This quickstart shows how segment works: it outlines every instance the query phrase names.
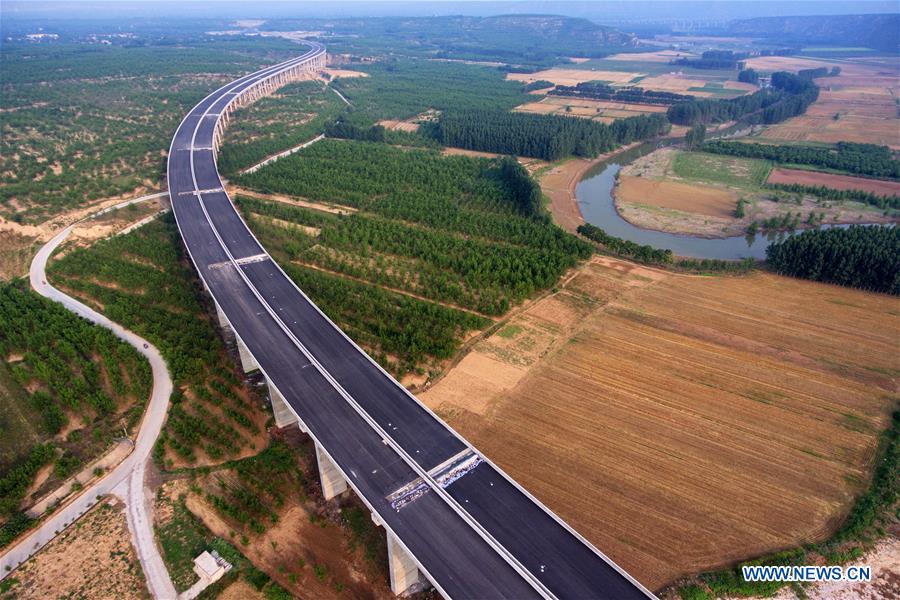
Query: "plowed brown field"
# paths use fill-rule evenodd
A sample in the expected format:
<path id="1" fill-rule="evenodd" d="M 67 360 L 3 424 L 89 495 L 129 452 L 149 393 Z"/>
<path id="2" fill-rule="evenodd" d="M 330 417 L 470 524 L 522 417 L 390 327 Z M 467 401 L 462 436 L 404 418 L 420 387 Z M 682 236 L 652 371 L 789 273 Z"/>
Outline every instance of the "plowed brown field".
<path id="1" fill-rule="evenodd" d="M 889 181 L 803 170 L 796 169 L 774 168 L 770 173 L 767 180 L 768 183 L 790 184 L 798 184 L 812 186 L 821 186 L 841 190 L 861 190 L 881 195 L 900 195 L 900 183 L 893 181 Z"/>
<path id="2" fill-rule="evenodd" d="M 826 536 L 837 526 L 868 479 L 878 436 L 896 399 L 900 371 L 900 312 L 895 298 L 761 273 L 743 277 L 690 277 L 659 272 L 617 260 L 597 257 L 555 294 L 529 308 L 475 348 L 460 364 L 465 372 L 452 371 L 422 396 L 476 445 L 595 544 L 649 587 L 657 588 L 683 574 L 707 569 Z M 496 360 L 506 364 L 510 376 L 496 379 Z"/>

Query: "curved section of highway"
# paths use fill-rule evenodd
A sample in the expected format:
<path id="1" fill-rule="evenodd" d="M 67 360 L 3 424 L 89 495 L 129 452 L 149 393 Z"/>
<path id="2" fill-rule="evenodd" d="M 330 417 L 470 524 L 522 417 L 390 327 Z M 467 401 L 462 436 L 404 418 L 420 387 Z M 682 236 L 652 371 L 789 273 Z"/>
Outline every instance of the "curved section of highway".
<path id="1" fill-rule="evenodd" d="M 187 114 L 174 136 L 168 159 L 168 186 L 179 230 L 200 277 L 242 345 L 286 404 L 368 507 L 440 592 L 449 598 L 645 598 L 653 595 L 585 540 L 431 412 L 360 349 L 286 276 L 248 229 L 225 192 L 215 164 L 220 133 L 231 111 L 294 78 L 317 72 L 324 67 L 325 47 L 309 42 L 310 50 L 302 56 L 241 78 L 211 93 Z"/>
<path id="2" fill-rule="evenodd" d="M 68 236 L 75 224 L 62 230 L 40 249 L 31 263 L 29 274 L 31 286 L 40 295 L 59 303 L 72 312 L 96 324 L 106 328 L 138 350 L 150 363 L 153 379 L 151 396 L 142 420 L 133 451 L 108 474 L 79 494 L 77 498 L 53 514 L 36 529 L 0 557 L 0 580 L 41 549 L 96 504 L 97 498 L 112 493 L 123 499 L 126 505 L 126 519 L 151 593 L 155 598 L 174 599 L 177 594 L 155 542 L 149 497 L 145 489 L 145 469 L 164 422 L 173 385 L 166 364 L 159 351 L 146 340 L 49 284 L 45 273 L 47 261 L 54 251 Z M 127 201 L 94 214 L 92 218 L 114 209 L 164 195 L 163 193 Z"/>

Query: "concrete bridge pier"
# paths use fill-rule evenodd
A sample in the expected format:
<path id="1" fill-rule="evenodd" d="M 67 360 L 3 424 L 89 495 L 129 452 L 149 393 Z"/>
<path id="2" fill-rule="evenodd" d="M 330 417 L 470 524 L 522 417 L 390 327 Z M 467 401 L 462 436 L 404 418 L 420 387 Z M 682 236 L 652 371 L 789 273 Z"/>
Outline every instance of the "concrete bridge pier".
<path id="1" fill-rule="evenodd" d="M 254 358 L 248 349 L 240 339 L 237 339 L 237 344 L 242 368 L 246 374 L 259 369 L 259 366 Z"/>
<path id="2" fill-rule="evenodd" d="M 329 500 L 340 494 L 349 488 L 346 481 L 332 461 L 318 442 L 316 442 L 316 454 L 321 486 L 325 500 Z"/>
<path id="3" fill-rule="evenodd" d="M 399 543 L 395 536 L 388 530 L 387 537 L 389 574 L 392 592 L 397 596 L 403 596 L 417 584 L 421 584 L 420 588 L 428 585 L 429 581 L 422 576 L 413 558 Z M 373 522 L 379 527 L 383 527 L 383 523 L 377 514 L 373 512 L 371 516 Z"/>
<path id="4" fill-rule="evenodd" d="M 268 387 L 270 400 L 274 415 L 276 426 L 282 428 L 299 422 L 299 420 L 290 409 L 288 405 L 283 397 L 266 377 L 266 382 Z M 301 425 L 301 430 L 306 428 Z"/>
<path id="5" fill-rule="evenodd" d="M 420 576 L 418 568 L 411 555 L 400 545 L 395 537 L 392 533 L 388 532 L 387 537 L 389 570 L 391 587 L 392 591 L 395 595 L 400 596 L 404 594 L 420 581 Z"/>
<path id="6" fill-rule="evenodd" d="M 227 319 L 224 313 L 218 304 L 214 302 L 217 318 L 219 326 L 223 329 L 225 333 L 232 333 L 230 323 Z"/>

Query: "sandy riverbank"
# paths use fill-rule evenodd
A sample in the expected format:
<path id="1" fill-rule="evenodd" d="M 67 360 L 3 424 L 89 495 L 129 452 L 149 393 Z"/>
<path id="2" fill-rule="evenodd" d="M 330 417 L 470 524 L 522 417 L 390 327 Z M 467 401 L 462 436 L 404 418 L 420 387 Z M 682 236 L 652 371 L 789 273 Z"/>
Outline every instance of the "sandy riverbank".
<path id="1" fill-rule="evenodd" d="M 636 142 L 599 156 L 593 159 L 571 159 L 553 166 L 540 177 L 540 183 L 542 191 L 550 200 L 549 209 L 554 220 L 558 225 L 567 231 L 574 233 L 578 226 L 585 223 L 576 198 L 576 186 L 590 169 L 616 155 L 638 146 L 641 142 Z"/>

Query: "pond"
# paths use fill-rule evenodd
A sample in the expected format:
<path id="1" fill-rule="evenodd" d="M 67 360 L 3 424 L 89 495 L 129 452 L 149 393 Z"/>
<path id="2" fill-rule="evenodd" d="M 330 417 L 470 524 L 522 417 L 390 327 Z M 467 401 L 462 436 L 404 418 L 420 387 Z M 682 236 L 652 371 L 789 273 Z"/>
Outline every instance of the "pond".
<path id="1" fill-rule="evenodd" d="M 617 174 L 622 167 L 656 149 L 657 145 L 652 143 L 643 145 L 617 155 L 591 169 L 576 186 L 576 198 L 581 212 L 585 221 L 603 229 L 609 235 L 662 249 L 670 249 L 677 256 L 717 259 L 738 259 L 749 258 L 764 259 L 766 249 L 770 244 L 793 234 L 786 232 L 775 232 L 715 239 L 710 239 L 643 229 L 629 223 L 620 216 L 615 207 L 612 194 Z"/>

